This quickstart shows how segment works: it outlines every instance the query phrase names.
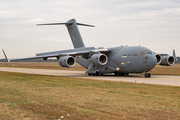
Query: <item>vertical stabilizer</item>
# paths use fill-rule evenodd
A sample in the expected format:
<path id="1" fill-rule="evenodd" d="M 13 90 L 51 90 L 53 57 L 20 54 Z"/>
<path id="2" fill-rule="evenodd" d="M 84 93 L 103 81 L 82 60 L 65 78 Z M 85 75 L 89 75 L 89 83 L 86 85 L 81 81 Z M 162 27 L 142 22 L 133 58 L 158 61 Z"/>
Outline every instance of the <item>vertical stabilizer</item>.
<path id="1" fill-rule="evenodd" d="M 82 39 L 81 35 L 77 26 L 76 20 L 74 19 L 72 19 L 67 22 L 69 23 L 73 23 L 71 24 L 66 24 L 66 26 L 68 30 L 71 40 L 73 44 L 74 48 L 85 47 L 84 43 Z"/>
<path id="2" fill-rule="evenodd" d="M 74 47 L 74 48 L 85 47 L 84 43 L 80 34 L 79 30 L 77 26 L 78 25 L 85 26 L 94 27 L 96 26 L 86 24 L 78 23 L 77 24 L 75 19 L 72 19 L 67 22 L 65 23 L 54 23 L 40 24 L 36 24 L 39 25 L 66 25 L 67 28 L 72 42 Z"/>

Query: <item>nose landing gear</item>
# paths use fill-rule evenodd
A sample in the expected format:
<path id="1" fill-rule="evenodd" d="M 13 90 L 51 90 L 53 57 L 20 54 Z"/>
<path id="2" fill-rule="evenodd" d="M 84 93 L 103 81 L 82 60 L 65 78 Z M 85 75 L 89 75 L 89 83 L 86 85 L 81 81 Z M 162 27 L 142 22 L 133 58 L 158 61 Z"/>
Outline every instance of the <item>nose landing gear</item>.
<path id="1" fill-rule="evenodd" d="M 149 73 L 145 73 L 144 76 L 146 78 L 150 78 L 151 76 L 151 74 Z"/>

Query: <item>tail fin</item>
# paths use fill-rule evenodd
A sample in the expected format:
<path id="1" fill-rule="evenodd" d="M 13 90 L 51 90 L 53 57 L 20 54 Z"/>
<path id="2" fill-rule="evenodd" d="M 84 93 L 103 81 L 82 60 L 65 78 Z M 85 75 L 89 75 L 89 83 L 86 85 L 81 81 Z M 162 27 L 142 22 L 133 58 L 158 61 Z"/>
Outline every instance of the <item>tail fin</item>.
<path id="1" fill-rule="evenodd" d="M 84 43 L 78 28 L 77 25 L 87 26 L 91 27 L 95 27 L 93 25 L 89 25 L 80 23 L 76 23 L 76 20 L 74 19 L 69 20 L 68 22 L 64 23 L 57 23 L 43 24 L 36 24 L 39 25 L 60 25 L 65 24 L 68 30 L 71 40 L 73 44 L 74 48 L 85 47 Z"/>

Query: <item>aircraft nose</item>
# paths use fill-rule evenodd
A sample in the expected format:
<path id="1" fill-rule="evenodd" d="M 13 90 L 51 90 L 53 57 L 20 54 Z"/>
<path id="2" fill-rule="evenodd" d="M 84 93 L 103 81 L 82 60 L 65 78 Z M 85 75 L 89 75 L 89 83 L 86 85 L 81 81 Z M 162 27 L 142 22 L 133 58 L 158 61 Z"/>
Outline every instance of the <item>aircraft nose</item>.
<path id="1" fill-rule="evenodd" d="M 149 55 L 149 65 L 148 69 L 150 70 L 154 68 L 155 67 L 157 63 L 156 56 L 155 55 L 151 55 L 150 57 Z"/>

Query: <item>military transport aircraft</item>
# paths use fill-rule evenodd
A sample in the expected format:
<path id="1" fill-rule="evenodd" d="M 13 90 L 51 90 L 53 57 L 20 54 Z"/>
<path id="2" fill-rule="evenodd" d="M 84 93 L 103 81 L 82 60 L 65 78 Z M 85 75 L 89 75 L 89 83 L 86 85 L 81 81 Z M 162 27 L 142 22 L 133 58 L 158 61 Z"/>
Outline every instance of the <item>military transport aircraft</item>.
<path id="1" fill-rule="evenodd" d="M 35 57 L 22 58 L 18 59 L 12 59 L 8 60 L 4 51 L 3 49 L 3 52 L 7 61 L 14 61 L 32 59 L 43 58 L 41 59 L 46 60 L 51 57 L 56 57 L 58 60 L 59 65 L 63 67 L 73 67 L 77 61 L 79 64 L 87 69 L 86 74 L 87 72 L 89 76 L 95 76 L 102 75 L 108 73 L 113 73 L 116 75 L 129 75 L 129 73 L 145 73 L 143 77 L 151 77 L 150 71 L 151 73 L 151 71 L 156 65 L 157 64 L 165 66 L 170 66 L 174 64 L 175 62 L 176 57 L 175 55 L 175 51 L 173 51 L 173 56 L 171 56 L 167 54 L 157 54 L 145 47 L 139 46 L 132 46 L 130 47 L 126 46 L 122 46 L 111 48 L 105 48 L 101 47 L 99 48 L 89 47 L 85 47 L 77 25 L 87 26 L 91 27 L 95 27 L 92 25 L 85 24 L 79 23 L 77 23 L 75 19 L 72 19 L 64 23 L 57 23 L 39 24 L 36 25 L 65 25 L 67 28 L 72 42 L 74 47 L 74 49 L 65 50 L 42 53 L 38 53 Z"/>

